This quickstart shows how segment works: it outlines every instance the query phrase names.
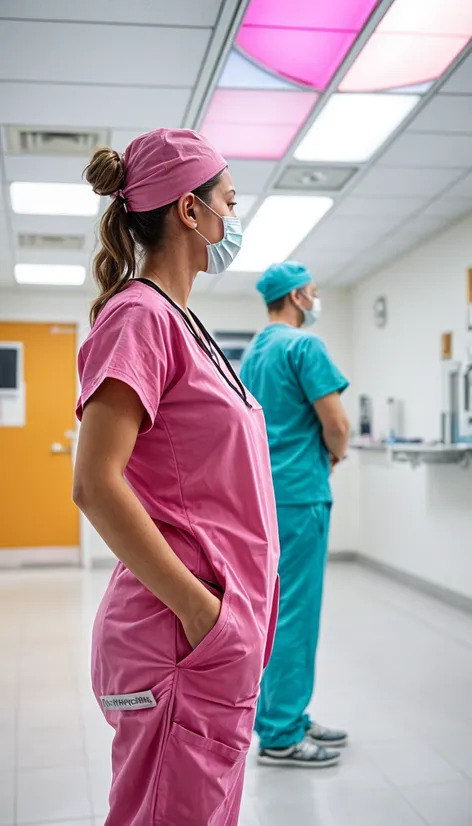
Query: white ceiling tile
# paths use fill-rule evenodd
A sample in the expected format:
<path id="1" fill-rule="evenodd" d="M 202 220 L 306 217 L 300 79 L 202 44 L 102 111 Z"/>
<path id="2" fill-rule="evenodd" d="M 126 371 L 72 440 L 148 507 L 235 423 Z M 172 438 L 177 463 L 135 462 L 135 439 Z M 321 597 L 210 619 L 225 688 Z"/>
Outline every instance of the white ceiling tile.
<path id="1" fill-rule="evenodd" d="M 16 247 L 13 252 L 15 263 L 52 265 L 50 264 L 73 265 L 80 265 L 88 268 L 90 263 L 90 257 L 87 253 L 75 251 L 41 250 L 27 250 Z"/>
<path id="2" fill-rule="evenodd" d="M 400 232 L 405 240 L 409 238 L 416 239 L 422 239 L 448 226 L 451 222 L 450 216 L 426 214 L 423 213 L 410 221 L 405 226 L 401 228 Z"/>
<path id="3" fill-rule="evenodd" d="M 13 268 L 11 260 L 8 258 L 4 257 L 2 252 L 0 252 L 0 289 L 8 289 L 15 285 L 15 282 L 13 274 Z"/>
<path id="4" fill-rule="evenodd" d="M 472 212 L 472 195 L 470 200 L 464 199 L 456 199 L 443 197 L 435 201 L 426 208 L 422 213 L 423 215 L 430 216 L 441 216 L 452 219 L 467 214 L 468 212 Z"/>
<path id="5" fill-rule="evenodd" d="M 463 177 L 452 187 L 448 190 L 445 197 L 450 198 L 459 198 L 472 199 L 472 172 Z"/>
<path id="6" fill-rule="evenodd" d="M 345 288 L 355 283 L 367 275 L 368 275 L 368 271 L 366 267 L 361 265 L 355 265 L 352 267 L 348 267 L 344 268 L 331 279 L 329 281 L 329 287 Z"/>
<path id="7" fill-rule="evenodd" d="M 368 195 L 381 196 L 413 196 L 433 196 L 460 177 L 460 170 L 455 169 L 419 168 L 421 169 L 394 167 L 383 167 L 377 166 L 368 171 L 354 190 L 355 195 L 364 196 Z"/>
<path id="8" fill-rule="evenodd" d="M 371 265 L 377 265 L 388 262 L 402 251 L 409 248 L 413 245 L 414 240 L 411 235 L 407 236 L 404 231 L 404 228 L 399 228 L 396 232 L 383 239 L 366 251 L 356 259 L 356 264 L 361 263 Z"/>
<path id="9" fill-rule="evenodd" d="M 80 87 L 64 84 L 0 83 L 0 119 L 5 124 L 49 125 L 54 126 L 138 129 L 141 133 L 161 126 L 180 127 L 191 92 L 191 89 L 160 88 L 153 89 L 133 87 L 91 86 Z"/>
<path id="10" fill-rule="evenodd" d="M 87 162 L 87 158 L 27 156 L 18 156 L 6 155 L 5 162 L 6 181 L 49 182 L 59 182 L 82 183 L 82 174 Z"/>
<path id="11" fill-rule="evenodd" d="M 113 130 L 111 134 L 110 146 L 118 152 L 123 153 L 129 144 L 138 137 L 143 134 L 143 130 Z"/>
<path id="12" fill-rule="evenodd" d="M 195 26 L 199 27 L 215 25 L 222 0 L 198 0 L 198 3 L 190 3 L 186 0 L 173 0 L 169 3 L 161 0 L 124 0 L 81 0 L 77 2 L 69 0 L 34 0 L 2 0 L 1 9 L 1 17 L 40 20 L 77 21 L 108 23 L 128 23 L 138 25 Z M 238 4 L 236 0 L 232 0 L 232 5 L 236 8 Z"/>
<path id="13" fill-rule="evenodd" d="M 139 84 L 150 86 L 189 87 L 194 85 L 211 36 L 211 29 L 196 29 L 76 24 L 3 21 L 0 31 L 0 79 L 14 81 L 56 82 L 58 78 L 64 83 Z"/>
<path id="14" fill-rule="evenodd" d="M 8 228 L 6 218 L 6 214 L 0 211 L 0 285 L 3 287 L 11 284 L 12 278 L 12 265 L 11 250 L 8 232 Z"/>
<path id="15" fill-rule="evenodd" d="M 405 167 L 443 167 L 458 168 L 472 166 L 472 136 L 451 134 L 428 134 L 408 132 L 401 135 L 383 155 L 378 162 L 378 166 Z"/>
<path id="16" fill-rule="evenodd" d="M 241 193 L 251 194 L 259 192 L 263 190 L 277 166 L 273 161 L 250 160 L 228 159 L 229 167 L 235 186 L 238 198 Z"/>
<path id="17" fill-rule="evenodd" d="M 390 231 L 403 219 L 393 216 L 377 216 L 373 217 L 357 216 L 350 216 L 338 217 L 334 214 L 313 231 L 293 253 L 293 257 L 304 261 L 317 262 L 318 267 L 321 263 L 330 270 L 334 267 L 339 267 L 364 250 L 369 248 Z"/>
<path id="18" fill-rule="evenodd" d="M 309 236 L 293 253 L 291 256 L 294 260 L 299 260 L 303 262 L 308 266 L 317 270 L 330 270 L 334 267 L 340 267 L 349 261 L 359 252 L 359 248 L 353 249 L 344 244 L 336 243 L 323 243 L 319 241 L 313 236 Z"/>
<path id="19" fill-rule="evenodd" d="M 359 197 L 353 196 L 346 198 L 340 202 L 333 212 L 333 216 L 363 216 L 367 217 L 388 216 L 392 216 L 402 218 L 406 217 L 421 208 L 424 203 L 424 199 L 418 198 L 395 198 L 387 197 L 383 198 L 367 197 Z"/>
<path id="20" fill-rule="evenodd" d="M 472 101 L 470 97 L 465 95 L 444 95 L 436 94 L 420 111 L 408 128 L 407 133 L 414 132 L 463 133 L 472 133 Z"/>
<path id="21" fill-rule="evenodd" d="M 237 205 L 235 211 L 239 218 L 244 219 L 252 209 L 257 199 L 257 195 L 243 194 L 236 194 Z"/>
<path id="22" fill-rule="evenodd" d="M 441 93 L 459 93 L 472 94 L 472 52 L 467 58 L 463 60 L 452 76 L 441 88 Z"/>
<path id="23" fill-rule="evenodd" d="M 351 260 L 346 261 L 342 263 L 322 264 L 317 260 L 315 260 L 312 266 L 315 283 L 318 285 L 328 283 L 340 272 L 342 272 L 345 268 L 349 269 L 352 265 Z"/>
<path id="24" fill-rule="evenodd" d="M 314 243 L 341 245 L 343 247 L 355 247 L 367 240 L 383 235 L 397 225 L 401 219 L 396 216 L 372 216 L 368 218 L 364 216 L 340 216 L 332 215 L 320 227 L 313 230 L 310 237 Z"/>
<path id="25" fill-rule="evenodd" d="M 330 250 L 318 248 L 314 244 L 310 249 L 306 246 L 304 252 L 300 246 L 296 253 L 295 260 L 302 260 L 317 271 L 319 269 L 325 271 L 338 268 L 349 261 L 358 254 L 352 250 L 340 249 L 334 249 Z"/>
<path id="26" fill-rule="evenodd" d="M 351 262 L 339 269 L 330 283 L 337 286 L 346 286 L 357 281 L 362 278 L 387 266 L 395 259 L 407 250 L 415 245 L 415 241 L 410 238 L 404 239 L 403 240 L 400 235 L 387 239 L 381 242 L 381 246 L 377 245 L 356 258 Z"/>
<path id="27" fill-rule="evenodd" d="M 97 228 L 97 222 L 89 218 L 70 216 L 21 215 L 11 214 L 10 219 L 13 231 L 15 235 L 20 233 L 29 234 L 57 234 L 94 236 Z"/>
<path id="28" fill-rule="evenodd" d="M 0 212 L 0 247 L 7 243 L 8 234 L 7 233 L 7 221 L 5 212 Z"/>

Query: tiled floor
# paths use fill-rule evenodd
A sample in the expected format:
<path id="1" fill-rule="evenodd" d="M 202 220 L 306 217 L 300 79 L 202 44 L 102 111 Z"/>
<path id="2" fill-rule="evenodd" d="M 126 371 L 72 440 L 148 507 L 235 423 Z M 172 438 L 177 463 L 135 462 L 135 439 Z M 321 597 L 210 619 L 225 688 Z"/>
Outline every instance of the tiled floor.
<path id="1" fill-rule="evenodd" d="M 350 564 L 338 563 L 329 566 L 315 715 L 321 722 L 349 728 L 352 740 L 339 767 L 315 773 L 256 768 L 254 749 L 250 756 L 241 826 L 472 826 L 472 617 Z M 109 576 L 108 572 L 39 571 L 0 574 L 0 826 L 102 826 L 107 809 L 110 733 L 90 693 L 88 678 L 88 645 L 94 609 Z"/>

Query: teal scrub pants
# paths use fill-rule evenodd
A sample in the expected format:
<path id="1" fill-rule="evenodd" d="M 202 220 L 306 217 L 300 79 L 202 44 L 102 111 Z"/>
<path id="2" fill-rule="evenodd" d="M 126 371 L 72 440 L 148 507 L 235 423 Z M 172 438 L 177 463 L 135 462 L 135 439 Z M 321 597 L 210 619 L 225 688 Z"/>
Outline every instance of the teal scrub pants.
<path id="1" fill-rule="evenodd" d="M 321 503 L 309 506 L 277 506 L 281 554 L 279 567 L 280 583 L 280 610 L 272 655 L 263 677 L 256 721 L 256 730 L 259 735 L 261 748 L 287 748 L 302 741 L 311 722 L 306 710 L 313 694 L 315 678 L 315 660 L 319 632 L 323 585 L 327 552 L 331 504 Z"/>

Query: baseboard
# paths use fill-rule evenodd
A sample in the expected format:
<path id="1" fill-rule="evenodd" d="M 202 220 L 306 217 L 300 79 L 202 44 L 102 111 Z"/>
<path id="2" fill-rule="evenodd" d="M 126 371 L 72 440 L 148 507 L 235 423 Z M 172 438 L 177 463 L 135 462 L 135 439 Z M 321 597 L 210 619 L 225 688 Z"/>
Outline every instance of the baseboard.
<path id="1" fill-rule="evenodd" d="M 80 548 L 75 546 L 67 546 L 63 547 L 50 547 L 14 548 L 0 549 L 0 569 L 36 568 L 41 567 L 76 567 L 80 566 L 81 560 Z"/>
<path id="2" fill-rule="evenodd" d="M 430 596 L 434 597 L 443 602 L 456 608 L 472 613 L 472 598 L 454 591 L 443 586 L 432 583 L 416 575 L 401 570 L 387 563 L 381 562 L 365 555 L 361 553 L 355 553 L 355 561 L 364 567 L 382 574 L 400 583 Z"/>
<path id="3" fill-rule="evenodd" d="M 329 553 L 328 560 L 330 562 L 353 562 L 357 561 L 358 555 L 356 551 L 332 551 Z"/>

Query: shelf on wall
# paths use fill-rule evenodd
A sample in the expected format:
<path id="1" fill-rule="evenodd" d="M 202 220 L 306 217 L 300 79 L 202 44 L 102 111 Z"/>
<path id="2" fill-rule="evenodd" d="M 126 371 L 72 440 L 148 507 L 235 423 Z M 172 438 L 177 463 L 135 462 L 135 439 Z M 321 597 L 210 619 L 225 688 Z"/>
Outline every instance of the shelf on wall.
<path id="1" fill-rule="evenodd" d="M 369 453 L 383 453 L 389 456 L 393 461 L 407 463 L 416 468 L 422 464 L 432 465 L 456 464 L 467 468 L 472 458 L 472 444 L 462 443 L 447 445 L 440 443 L 421 443 L 423 444 L 372 442 L 355 441 L 350 443 L 350 448 Z"/>

